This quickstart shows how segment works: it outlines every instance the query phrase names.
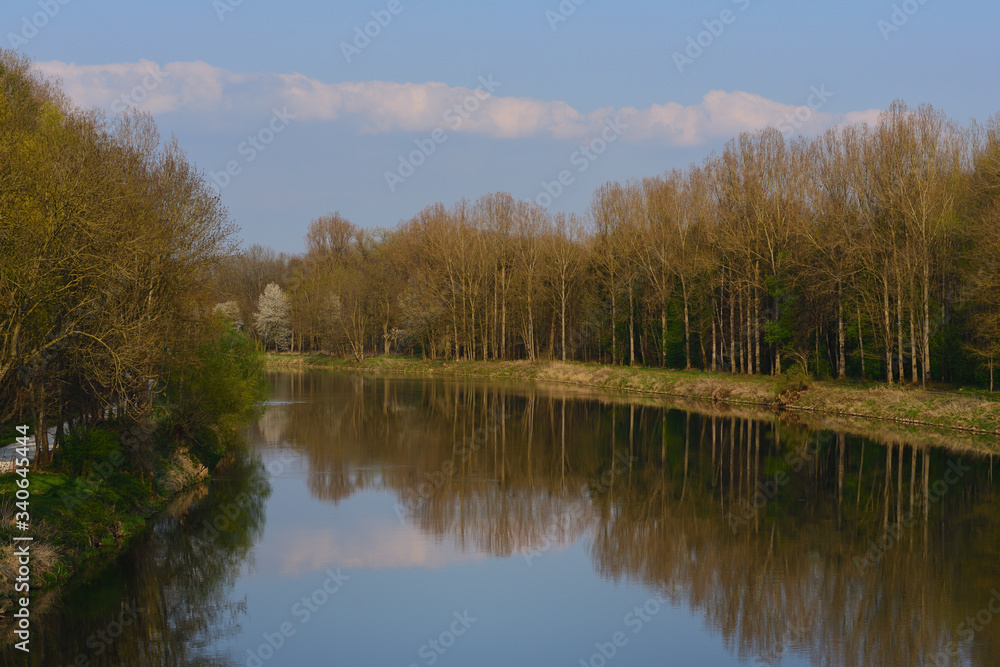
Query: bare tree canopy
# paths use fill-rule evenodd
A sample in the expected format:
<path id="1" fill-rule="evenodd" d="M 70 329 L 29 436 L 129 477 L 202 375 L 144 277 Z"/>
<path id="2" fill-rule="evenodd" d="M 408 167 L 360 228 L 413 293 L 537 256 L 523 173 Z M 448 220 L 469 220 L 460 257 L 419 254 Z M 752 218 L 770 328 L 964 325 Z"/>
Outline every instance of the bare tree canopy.
<path id="1" fill-rule="evenodd" d="M 289 291 L 294 348 L 354 356 L 400 352 L 434 358 L 574 360 L 775 375 L 791 370 L 823 377 L 874 379 L 925 386 L 930 381 L 987 384 L 997 355 L 1000 303 L 997 270 L 1000 158 L 998 121 L 960 128 L 932 107 L 910 108 L 896 101 L 874 125 L 840 125 L 815 138 L 788 140 L 775 128 L 742 134 L 700 165 L 637 181 L 606 184 L 596 191 L 586 218 L 554 214 L 504 193 L 492 193 L 472 202 L 432 205 L 391 230 L 365 231 L 336 213 L 315 219 L 308 230 L 305 255 L 279 261 L 278 281 Z M 239 259 L 229 272 L 240 274 Z"/>

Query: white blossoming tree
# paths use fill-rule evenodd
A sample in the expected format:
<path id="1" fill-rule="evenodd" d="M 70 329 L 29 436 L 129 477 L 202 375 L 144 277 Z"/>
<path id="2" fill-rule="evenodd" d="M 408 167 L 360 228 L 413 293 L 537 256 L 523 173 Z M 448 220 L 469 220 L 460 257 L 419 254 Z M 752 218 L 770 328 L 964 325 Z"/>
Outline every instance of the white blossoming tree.
<path id="1" fill-rule="evenodd" d="M 290 325 L 291 305 L 288 295 L 275 283 L 269 283 L 259 298 L 258 305 L 258 310 L 254 317 L 255 328 L 266 349 L 274 349 L 280 352 L 290 350 L 292 333 Z"/>

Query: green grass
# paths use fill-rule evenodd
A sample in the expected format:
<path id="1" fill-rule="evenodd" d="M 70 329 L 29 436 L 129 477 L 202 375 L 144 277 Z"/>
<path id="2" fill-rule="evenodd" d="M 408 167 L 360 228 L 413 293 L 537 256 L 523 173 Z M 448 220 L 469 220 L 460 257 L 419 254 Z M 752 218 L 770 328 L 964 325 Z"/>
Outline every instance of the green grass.
<path id="1" fill-rule="evenodd" d="M 118 545 L 145 526 L 145 518 L 157 509 L 162 501 L 147 484 L 130 475 L 116 471 L 95 485 L 89 485 L 81 478 L 44 472 L 29 472 L 31 535 L 37 530 L 42 538 L 55 547 L 66 561 L 74 563 L 83 555 L 94 552 L 99 553 L 104 548 Z M 0 480 L 0 496 L 15 497 L 17 475 L 4 475 Z M 5 524 L 0 530 L 6 540 L 13 535 L 13 528 Z"/>
<path id="2" fill-rule="evenodd" d="M 0 545 L 11 545 L 13 536 L 26 534 L 34 537 L 33 586 L 47 588 L 64 584 L 72 577 L 77 579 L 108 565 L 147 525 L 147 520 L 163 507 L 167 498 L 157 493 L 149 482 L 119 471 L 115 471 L 95 484 L 88 484 L 86 478 L 47 472 L 28 472 L 30 528 L 26 532 L 18 530 L 12 520 L 0 522 Z M 21 511 L 13 506 L 19 475 L 3 475 L 0 479 L 0 496 L 5 514 L 13 518 L 13 511 Z M 2 574 L 12 572 L 12 548 L 0 548 L 0 581 L 4 585 L 0 596 L 0 610 L 8 603 L 13 590 Z"/>

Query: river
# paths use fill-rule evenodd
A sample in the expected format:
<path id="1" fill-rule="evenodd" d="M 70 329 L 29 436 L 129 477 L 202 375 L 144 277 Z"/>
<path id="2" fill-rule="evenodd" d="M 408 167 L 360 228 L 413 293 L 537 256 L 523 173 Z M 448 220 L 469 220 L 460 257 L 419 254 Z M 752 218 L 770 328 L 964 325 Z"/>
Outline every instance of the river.
<path id="1" fill-rule="evenodd" d="M 113 567 L 38 604 L 30 665 L 450 666 L 811 665 L 832 666 L 997 665 L 1000 651 L 1000 539 L 1000 515 L 990 456 L 809 428 L 777 416 L 713 407 L 673 407 L 663 400 L 497 381 L 388 378 L 305 372 L 270 374 L 275 389 L 265 415 L 248 430 L 248 454 L 228 463 L 209 485 L 180 497 Z M 5 647 L 4 664 L 25 664 Z"/>

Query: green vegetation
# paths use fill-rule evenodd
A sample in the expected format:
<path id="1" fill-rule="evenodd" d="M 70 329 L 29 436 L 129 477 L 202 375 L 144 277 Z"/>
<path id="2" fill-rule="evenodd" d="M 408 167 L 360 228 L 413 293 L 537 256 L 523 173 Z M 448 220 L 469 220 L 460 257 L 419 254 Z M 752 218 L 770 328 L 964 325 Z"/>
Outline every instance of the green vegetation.
<path id="1" fill-rule="evenodd" d="M 62 583 L 70 576 L 106 562 L 146 526 L 147 520 L 178 492 L 206 479 L 209 470 L 240 442 L 241 425 L 256 414 L 267 394 L 262 357 L 248 338 L 216 321 L 217 337 L 200 343 L 182 365 L 171 366 L 172 386 L 184 387 L 184 391 L 165 391 L 144 423 L 138 427 L 127 419 L 108 419 L 97 426 L 72 429 L 44 472 L 30 473 L 30 510 L 33 541 L 33 585 L 42 587 Z M 14 530 L 16 475 L 3 475 L 0 482 L 0 581 L 12 581 L 17 566 L 10 537 L 23 532 Z M 3 589 L 8 595 L 13 589 L 9 585 Z"/>
<path id="2" fill-rule="evenodd" d="M 114 471 L 105 477 L 88 478 L 65 474 L 39 473 L 31 475 L 31 510 L 34 536 L 32 570 L 32 585 L 44 587 L 63 582 L 71 575 L 114 556 L 129 539 L 145 527 L 145 521 L 162 503 L 162 499 L 135 477 L 120 471 Z M 11 538 L 24 533 L 13 529 L 15 479 L 12 475 L 0 478 L 0 496 L 6 498 L 0 512 L 4 520 L 0 529 L 0 577 L 7 583 L 15 578 L 16 565 Z M 11 594 L 10 587 L 6 587 L 5 595 Z"/>
<path id="3" fill-rule="evenodd" d="M 257 413 L 267 394 L 262 357 L 245 335 L 227 328 L 218 319 L 214 325 L 218 337 L 201 342 L 180 365 L 171 366 L 172 386 L 184 387 L 184 391 L 166 391 L 144 423 L 138 427 L 126 419 L 104 421 L 98 426 L 72 429 L 44 472 L 29 473 L 31 532 L 34 537 L 33 585 L 42 587 L 62 583 L 70 576 L 106 562 L 147 526 L 147 520 L 178 492 L 206 479 L 209 470 L 238 445 L 242 425 Z M 23 532 L 14 530 L 16 475 L 0 476 L 0 581 L 11 581 L 17 568 L 10 537 Z M 9 585 L 3 589 L 8 595 L 13 589 Z"/>
<path id="4" fill-rule="evenodd" d="M 27 425 L 38 446 L 29 479 L 34 586 L 54 584 L 93 562 L 107 559 L 144 526 L 147 518 L 178 491 L 200 480 L 240 442 L 241 427 L 254 416 L 267 391 L 255 342 L 213 311 L 213 281 L 222 262 L 233 252 L 235 230 L 218 196 L 173 141 L 162 142 L 150 116 L 136 113 L 109 119 L 99 112 L 77 109 L 20 54 L 0 49 L 0 436 L 4 445 L 13 441 L 19 425 Z M 22 476 L 0 476 L 0 542 L 9 546 L 15 525 L 14 485 Z M 0 547 L 0 590 L 9 596 L 15 561 L 11 547 Z"/>
<path id="5" fill-rule="evenodd" d="M 235 330 L 220 316 L 211 321 L 213 336 L 181 354 L 176 355 L 168 373 L 164 399 L 169 411 L 165 426 L 177 442 L 190 443 L 193 452 L 205 463 L 213 466 L 239 437 L 242 427 L 259 413 L 261 402 L 266 399 L 269 389 L 264 373 L 264 359 L 248 336 Z"/>
<path id="6" fill-rule="evenodd" d="M 92 429 L 112 420 L 128 425 L 141 424 L 149 415 L 178 363 L 176 349 L 216 339 L 208 285 L 216 268 L 233 247 L 233 227 L 216 194 L 174 142 L 162 142 L 151 117 L 135 113 L 111 119 L 72 107 L 62 93 L 34 72 L 29 61 L 14 52 L 0 51 L 0 270 L 0 423 L 28 423 L 39 436 L 38 468 L 52 463 L 49 428 L 56 427 L 55 446 L 67 444 L 69 432 Z"/>

